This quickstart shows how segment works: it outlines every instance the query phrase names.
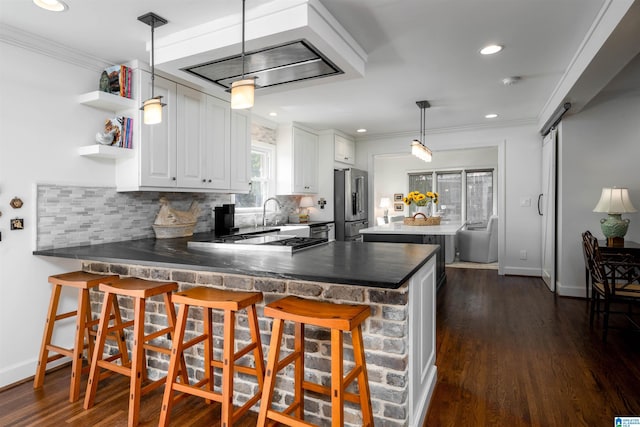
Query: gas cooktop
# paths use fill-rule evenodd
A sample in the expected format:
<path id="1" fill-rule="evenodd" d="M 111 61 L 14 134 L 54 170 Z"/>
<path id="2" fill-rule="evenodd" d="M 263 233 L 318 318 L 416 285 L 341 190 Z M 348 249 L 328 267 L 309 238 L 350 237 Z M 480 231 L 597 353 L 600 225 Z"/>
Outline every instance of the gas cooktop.
<path id="1" fill-rule="evenodd" d="M 238 250 L 280 252 L 292 253 L 295 252 L 327 243 L 329 239 L 323 238 L 299 237 L 290 235 L 274 234 L 258 235 L 244 235 L 223 236 L 210 241 L 192 241 L 188 242 L 188 247 L 196 249 L 215 250 L 221 249 L 226 250 Z"/>

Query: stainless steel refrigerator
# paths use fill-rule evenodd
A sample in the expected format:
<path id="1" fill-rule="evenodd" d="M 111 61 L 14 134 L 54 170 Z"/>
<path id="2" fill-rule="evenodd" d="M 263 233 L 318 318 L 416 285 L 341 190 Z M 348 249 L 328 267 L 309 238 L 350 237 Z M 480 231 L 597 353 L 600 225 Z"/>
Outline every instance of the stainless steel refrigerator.
<path id="1" fill-rule="evenodd" d="M 358 230 L 368 227 L 368 216 L 367 212 L 368 200 L 367 194 L 368 190 L 368 172 L 352 168 L 347 169 L 334 170 L 334 216 L 336 240 L 341 241 L 347 241 L 362 240 L 362 236 Z"/>

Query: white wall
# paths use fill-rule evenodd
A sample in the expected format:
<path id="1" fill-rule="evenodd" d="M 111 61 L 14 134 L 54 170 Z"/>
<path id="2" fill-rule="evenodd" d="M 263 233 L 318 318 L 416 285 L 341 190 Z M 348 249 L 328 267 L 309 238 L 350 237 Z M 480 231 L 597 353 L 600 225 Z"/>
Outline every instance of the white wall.
<path id="1" fill-rule="evenodd" d="M 591 212 L 599 199 L 602 188 L 611 186 L 628 187 L 635 207 L 640 210 L 640 56 L 638 56 L 584 110 L 563 120 L 560 130 L 559 157 L 559 215 L 558 219 L 559 253 L 557 283 L 558 294 L 583 297 L 585 293 L 584 280 L 584 264 L 581 245 L 581 233 L 589 229 L 597 238 L 604 239 L 599 222 L 606 214 Z M 631 220 L 625 239 L 640 242 L 640 213 L 622 215 Z"/>
<path id="2" fill-rule="evenodd" d="M 443 132 L 427 133 L 427 146 L 433 150 L 435 158 L 442 151 L 486 147 L 498 147 L 498 214 L 500 218 L 500 244 L 499 253 L 501 274 L 511 274 L 541 276 L 541 247 L 539 238 L 541 225 L 535 202 L 540 191 L 541 179 L 541 137 L 532 123 L 518 126 L 455 130 Z M 409 152 L 409 144 L 413 136 L 408 134 L 381 138 L 359 139 L 356 144 L 356 167 L 370 171 L 370 176 L 375 176 L 375 157 L 384 154 L 404 154 Z M 373 184 L 375 178 L 369 180 L 370 190 L 369 194 L 377 194 Z M 373 220 L 375 201 L 371 199 L 369 209 Z M 524 207 L 520 206 L 522 198 L 531 200 L 531 204 Z M 520 260 L 520 250 L 526 250 L 527 260 Z"/>
<path id="3" fill-rule="evenodd" d="M 0 42 L 0 56 L 4 65 L 0 68 L 0 124 L 3 133 L 0 139 L 0 209 L 3 214 L 0 218 L 0 313 L 0 386 L 4 386 L 34 374 L 50 293 L 47 279 L 49 275 L 80 268 L 79 261 L 39 257 L 32 255 L 35 239 L 35 183 L 46 183 L 107 186 L 115 186 L 115 167 L 112 161 L 96 161 L 76 155 L 77 146 L 92 144 L 95 133 L 103 127 L 106 113 L 77 103 L 75 98 L 82 93 L 96 89 L 101 68 L 75 65 L 21 48 Z M 16 217 L 25 218 L 25 230 L 9 230 L 9 220 Z M 24 201 L 24 205 L 19 211 L 9 207 L 9 202 L 16 195 Z M 59 342 L 69 344 L 71 340 L 67 339 Z"/>

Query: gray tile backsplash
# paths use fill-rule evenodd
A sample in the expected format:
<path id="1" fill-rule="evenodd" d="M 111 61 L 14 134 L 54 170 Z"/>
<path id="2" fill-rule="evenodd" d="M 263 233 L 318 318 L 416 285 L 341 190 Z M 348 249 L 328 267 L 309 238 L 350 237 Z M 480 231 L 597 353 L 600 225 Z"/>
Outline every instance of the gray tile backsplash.
<path id="1" fill-rule="evenodd" d="M 38 250 L 122 241 L 153 237 L 155 236 L 152 225 L 160 208 L 159 197 L 166 197 L 174 208 L 186 211 L 193 200 L 197 200 L 201 210 L 194 232 L 207 232 L 213 229 L 212 208 L 230 202 L 231 198 L 230 194 L 204 193 L 136 192 L 118 192 L 113 187 L 89 187 L 54 185 L 37 185 L 37 239 L 36 246 Z M 287 216 L 297 208 L 299 196 L 277 196 L 283 207 L 278 215 L 280 223 L 287 221 Z M 256 214 L 236 214 L 235 222 L 237 227 L 252 227 L 256 221 L 261 225 L 262 217 L 261 210 L 256 219 Z M 270 224 L 274 219 L 273 214 L 269 218 Z"/>
<path id="2" fill-rule="evenodd" d="M 196 225 L 195 232 L 211 231 L 213 225 L 210 208 L 230 202 L 231 196 L 227 194 L 199 193 L 135 192 L 116 192 L 116 188 L 104 187 L 91 187 L 48 185 L 37 185 L 37 250 L 131 240 L 155 236 L 152 225 L 160 208 L 159 198 L 163 196 L 168 199 L 173 207 L 185 211 L 193 200 L 197 200 L 201 211 Z"/>

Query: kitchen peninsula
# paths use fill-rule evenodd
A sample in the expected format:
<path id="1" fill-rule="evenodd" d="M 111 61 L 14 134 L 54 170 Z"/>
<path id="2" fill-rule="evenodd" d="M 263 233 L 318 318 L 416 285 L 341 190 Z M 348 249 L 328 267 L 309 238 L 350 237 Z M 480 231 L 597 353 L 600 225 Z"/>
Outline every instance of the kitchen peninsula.
<path id="1" fill-rule="evenodd" d="M 197 285 L 232 289 L 261 291 L 265 294 L 264 304 L 289 294 L 341 303 L 364 303 L 372 306 L 372 315 L 364 325 L 365 351 L 376 425 L 421 426 L 436 382 L 435 349 L 435 255 L 438 246 L 426 245 L 354 242 L 333 242 L 291 254 L 217 249 L 205 251 L 189 248 L 187 244 L 190 239 L 208 239 L 207 232 L 189 238 L 159 240 L 151 238 L 129 241 L 35 251 L 35 255 L 78 259 L 83 261 L 83 269 L 92 272 L 107 272 L 156 280 L 174 280 L 184 289 Z M 325 336 L 310 329 L 305 340 L 318 349 L 309 353 L 306 365 L 312 375 L 329 378 Z M 329 401 L 309 395 L 308 418 L 322 424 L 328 421 L 324 410 L 331 405 Z M 356 426 L 359 422 L 359 407 L 347 407 L 347 418 Z M 150 375 L 160 375 L 167 361 L 151 354 L 158 359 L 150 370 Z M 195 357 L 189 364 L 194 373 L 202 372 L 202 359 Z M 261 316 L 260 325 L 264 336 L 270 333 L 270 319 Z M 283 406 L 289 392 L 283 383 L 277 382 Z M 252 385 L 249 377 L 240 377 L 238 383 L 246 382 L 250 391 Z M 247 399 L 242 393 L 236 393 L 237 403 Z M 240 316 L 239 330 L 249 329 Z M 191 328 L 198 328 L 199 319 L 193 319 Z M 263 346 L 268 353 L 268 339 L 263 339 Z M 92 297 L 94 302 L 100 301 L 96 292 Z"/>
<path id="2" fill-rule="evenodd" d="M 365 242 L 381 242 L 404 243 L 432 244 L 439 245 L 441 249 L 437 256 L 436 267 L 438 288 L 446 282 L 445 264 L 453 262 L 455 255 L 455 237 L 458 231 L 464 227 L 464 223 L 456 222 L 430 226 L 418 226 L 406 225 L 401 222 L 393 222 L 391 223 L 359 230 Z"/>

